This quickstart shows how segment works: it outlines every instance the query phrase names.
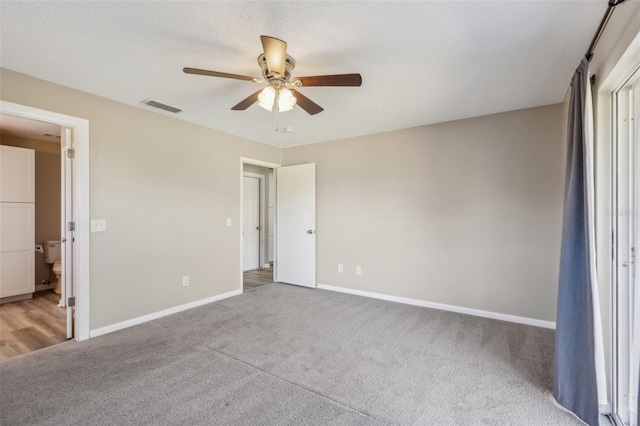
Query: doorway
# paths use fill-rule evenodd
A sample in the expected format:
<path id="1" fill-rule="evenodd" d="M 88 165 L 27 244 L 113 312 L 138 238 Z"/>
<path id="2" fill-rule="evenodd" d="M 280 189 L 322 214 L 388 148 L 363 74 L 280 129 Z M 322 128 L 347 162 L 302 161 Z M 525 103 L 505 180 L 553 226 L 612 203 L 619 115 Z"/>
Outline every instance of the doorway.
<path id="1" fill-rule="evenodd" d="M 275 218 L 275 195 L 274 168 L 252 163 L 242 162 L 242 217 L 241 226 L 242 266 L 242 280 L 243 292 L 274 282 L 274 254 L 275 248 L 274 244 Z"/>
<path id="2" fill-rule="evenodd" d="M 10 268 L 3 268 L 0 280 L 0 293 L 9 288 L 8 295 L 13 283 L 17 278 L 25 287 L 14 291 L 11 296 L 24 301 L 4 299 L 8 303 L 5 311 L 13 310 L 15 315 L 16 307 L 12 302 L 25 304 L 19 310 L 24 311 L 26 316 L 33 319 L 45 314 L 36 307 L 42 305 L 60 319 L 42 324 L 36 324 L 18 329 L 17 316 L 10 314 L 10 319 L 2 323 L 3 332 L 9 332 L 22 339 L 21 347 L 14 347 L 14 352 L 27 352 L 72 338 L 79 341 L 89 339 L 89 124 L 87 120 L 8 102 L 0 101 L 0 113 L 15 120 L 24 120 L 50 127 L 55 132 L 44 132 L 40 136 L 57 139 L 58 169 L 58 187 L 55 195 L 50 191 L 42 203 L 52 208 L 42 210 L 46 216 L 58 216 L 53 226 L 59 232 L 39 242 L 35 235 L 35 228 L 25 223 L 24 229 L 33 229 L 32 233 L 26 232 L 22 242 L 26 249 L 21 251 L 24 258 L 34 268 L 25 268 L 18 278 L 8 272 Z M 18 203 L 14 200 L 4 200 L 9 209 L 11 204 L 31 204 L 35 223 L 36 183 L 33 175 L 34 182 L 30 183 L 29 177 L 3 180 L 3 189 L 6 182 L 27 181 L 26 187 L 34 187 L 33 199 Z M 44 263 L 41 273 L 49 273 L 48 278 L 35 280 L 35 254 L 41 255 Z M 3 232 L 2 255 L 22 248 L 7 241 L 7 234 Z M 35 168 L 35 149 L 14 146 L 27 156 L 33 155 Z M 15 164 L 15 159 L 7 157 L 6 163 Z M 36 338 L 37 331 L 49 338 Z M 57 207 L 51 201 L 52 196 L 58 200 Z M 25 160 L 23 169 L 28 169 L 29 160 Z M 54 291 L 60 282 L 59 295 Z M 8 221 L 8 217 L 2 214 L 3 222 Z M 9 229 L 11 224 L 7 222 L 2 224 Z M 6 325 L 14 321 L 12 328 Z M 49 264 L 44 259 L 48 255 Z M 28 270 L 30 276 L 25 279 Z"/>
<path id="3" fill-rule="evenodd" d="M 243 179 L 243 264 L 243 272 L 260 269 L 261 265 L 260 263 L 263 252 L 260 247 L 264 245 L 264 240 L 261 236 L 264 230 L 264 214 L 261 214 L 264 203 L 264 176 L 252 173 L 245 172 Z"/>
<path id="4" fill-rule="evenodd" d="M 240 163 L 240 223 L 244 226 L 245 208 L 244 185 L 246 173 L 261 174 L 265 178 L 263 194 L 265 194 L 264 209 L 259 209 L 262 215 L 260 239 L 259 269 L 250 270 L 245 265 L 245 255 L 249 257 L 249 251 L 245 252 L 245 236 L 243 226 L 240 226 L 240 289 L 244 291 L 273 282 L 278 282 L 314 288 L 316 287 L 316 252 L 315 185 L 315 163 L 310 163 L 282 167 L 278 165 L 257 160 L 241 158 Z M 247 200 L 246 204 L 250 210 L 254 202 Z M 256 191 L 248 188 L 248 192 Z"/>
<path id="5" fill-rule="evenodd" d="M 64 293 L 65 264 L 62 260 L 63 223 L 67 214 L 62 207 L 68 183 L 65 174 L 66 162 L 61 160 L 68 144 L 72 142 L 60 125 L 0 113 L 0 173 L 3 184 L 0 199 L 1 218 L 0 253 L 3 267 L 0 282 L 0 360 L 6 359 L 65 341 L 73 336 L 71 327 L 67 327 Z"/>

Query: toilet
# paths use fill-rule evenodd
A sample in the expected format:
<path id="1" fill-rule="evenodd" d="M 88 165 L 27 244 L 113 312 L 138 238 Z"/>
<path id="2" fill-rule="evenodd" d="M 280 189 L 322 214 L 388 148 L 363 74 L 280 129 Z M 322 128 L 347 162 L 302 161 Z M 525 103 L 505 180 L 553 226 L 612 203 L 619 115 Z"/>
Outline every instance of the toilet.
<path id="1" fill-rule="evenodd" d="M 60 294 L 61 292 L 61 281 L 62 283 L 61 274 L 61 269 L 62 269 L 61 265 L 61 261 L 60 259 L 56 261 L 55 261 L 52 267 L 52 269 L 56 277 L 57 282 L 56 285 L 55 290 L 54 288 L 55 293 Z"/>
<path id="2" fill-rule="evenodd" d="M 56 276 L 57 281 L 55 289 L 55 293 L 60 294 L 61 292 L 62 281 L 61 274 L 62 265 L 61 264 L 61 241 L 46 241 L 44 244 L 45 264 L 51 265 L 52 270 Z"/>

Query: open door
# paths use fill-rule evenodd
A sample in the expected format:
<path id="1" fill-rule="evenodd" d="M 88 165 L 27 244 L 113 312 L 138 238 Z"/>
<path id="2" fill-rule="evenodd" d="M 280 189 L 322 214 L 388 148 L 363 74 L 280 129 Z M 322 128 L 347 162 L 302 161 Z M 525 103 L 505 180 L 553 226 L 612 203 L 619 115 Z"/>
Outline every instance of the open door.
<path id="1" fill-rule="evenodd" d="M 74 151 L 73 146 L 73 129 L 62 127 L 61 132 L 61 147 L 62 151 L 61 160 L 61 182 L 62 186 L 61 197 L 61 240 L 62 244 L 61 253 L 62 270 L 61 279 L 64 283 L 61 287 L 61 298 L 59 306 L 66 308 L 67 324 L 67 338 L 70 339 L 74 337 L 74 327 L 73 308 L 75 301 L 73 267 L 74 252 L 73 248 L 74 244 L 75 223 L 73 213 L 73 194 L 72 181 Z"/>
<path id="2" fill-rule="evenodd" d="M 276 184 L 277 188 L 276 195 L 277 199 L 276 204 L 276 275 L 275 279 L 279 282 L 309 287 L 316 287 L 315 260 L 315 163 L 277 168 Z"/>
<path id="3" fill-rule="evenodd" d="M 260 179 L 244 175 L 243 180 L 243 226 L 242 230 L 243 238 L 243 271 L 248 271 L 255 270 L 260 268 L 260 193 Z"/>

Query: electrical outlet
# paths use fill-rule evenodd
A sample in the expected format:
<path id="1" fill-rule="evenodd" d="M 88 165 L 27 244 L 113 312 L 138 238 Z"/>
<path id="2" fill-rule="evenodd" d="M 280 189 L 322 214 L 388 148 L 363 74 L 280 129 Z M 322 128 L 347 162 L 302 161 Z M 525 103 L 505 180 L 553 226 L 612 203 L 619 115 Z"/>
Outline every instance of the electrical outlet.
<path id="1" fill-rule="evenodd" d="M 358 275 L 362 275 L 362 270 L 361 266 L 356 266 L 355 269 L 355 274 Z"/>
<path id="2" fill-rule="evenodd" d="M 182 286 L 184 287 L 189 286 L 189 276 L 183 276 L 182 281 Z"/>
<path id="3" fill-rule="evenodd" d="M 232 218 L 227 218 L 226 221 L 226 225 L 227 227 L 231 227 L 232 225 Z"/>
<path id="4" fill-rule="evenodd" d="M 343 271 L 343 264 L 338 264 L 338 265 L 337 269 L 339 273 L 342 273 Z"/>

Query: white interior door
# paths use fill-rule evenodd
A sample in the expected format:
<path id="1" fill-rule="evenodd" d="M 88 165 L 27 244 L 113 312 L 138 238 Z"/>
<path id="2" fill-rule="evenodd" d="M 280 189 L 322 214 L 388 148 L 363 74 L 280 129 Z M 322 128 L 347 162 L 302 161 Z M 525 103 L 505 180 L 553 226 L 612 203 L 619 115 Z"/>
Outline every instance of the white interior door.
<path id="1" fill-rule="evenodd" d="M 259 269 L 260 265 L 260 182 L 258 178 L 243 176 L 243 271 Z"/>
<path id="2" fill-rule="evenodd" d="M 278 168 L 276 180 L 277 189 L 276 194 L 277 199 L 276 206 L 276 281 L 309 287 L 316 287 L 315 270 L 315 163 L 305 164 Z"/>
<path id="3" fill-rule="evenodd" d="M 268 197 L 269 201 L 268 212 L 268 249 L 267 262 L 272 263 L 274 262 L 275 245 L 275 213 L 276 209 L 275 184 L 275 175 L 272 169 L 269 174 L 268 191 L 269 195 Z"/>
<path id="4" fill-rule="evenodd" d="M 35 150 L 6 146 L 0 146 L 0 297 L 18 296 L 35 292 L 35 185 Z"/>
<path id="5" fill-rule="evenodd" d="M 61 128 L 61 181 L 62 185 L 61 198 L 61 240 L 62 244 L 61 251 L 61 258 L 62 268 L 61 279 L 64 283 L 61 287 L 61 298 L 59 306 L 66 308 L 67 322 L 67 339 L 73 338 L 73 308 L 68 302 L 69 298 L 74 297 L 75 293 L 74 272 L 74 231 L 70 223 L 75 223 L 73 212 L 72 186 L 73 160 L 73 142 L 73 136 L 72 129 L 68 128 Z"/>

